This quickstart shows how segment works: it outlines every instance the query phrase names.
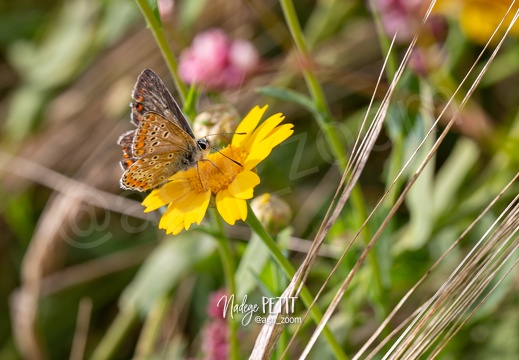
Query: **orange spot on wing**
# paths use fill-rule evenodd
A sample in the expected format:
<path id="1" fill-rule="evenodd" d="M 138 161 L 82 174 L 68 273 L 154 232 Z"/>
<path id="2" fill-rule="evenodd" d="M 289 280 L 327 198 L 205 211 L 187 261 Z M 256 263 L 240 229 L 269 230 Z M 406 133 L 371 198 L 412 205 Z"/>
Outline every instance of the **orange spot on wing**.
<path id="1" fill-rule="evenodd" d="M 144 147 L 144 143 L 142 142 L 137 142 L 136 144 L 135 142 L 135 147 L 136 149 L 140 149 Z"/>

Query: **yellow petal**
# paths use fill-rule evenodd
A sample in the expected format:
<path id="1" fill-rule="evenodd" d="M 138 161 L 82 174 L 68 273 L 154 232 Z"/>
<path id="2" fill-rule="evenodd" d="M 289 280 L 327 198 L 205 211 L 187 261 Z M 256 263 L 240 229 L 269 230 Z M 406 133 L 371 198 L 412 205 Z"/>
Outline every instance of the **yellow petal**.
<path id="1" fill-rule="evenodd" d="M 159 190 L 159 195 L 165 203 L 174 203 L 178 201 L 190 192 L 191 188 L 189 181 L 185 179 L 178 179 L 173 181 L 169 182 L 162 186 Z"/>
<path id="2" fill-rule="evenodd" d="M 228 188 L 230 194 L 237 198 L 242 199 L 249 199 L 253 197 L 253 193 L 254 187 L 260 183 L 260 179 L 258 175 L 251 171 L 243 171 L 237 175 L 233 181 Z"/>
<path id="3" fill-rule="evenodd" d="M 241 146 L 246 143 L 249 138 L 258 124 L 269 105 L 266 105 L 262 108 L 256 106 L 252 109 L 250 111 L 240 123 L 236 129 L 236 133 L 245 133 L 244 135 L 234 134 L 232 141 L 232 146 Z"/>
<path id="4" fill-rule="evenodd" d="M 174 235 L 178 234 L 184 227 L 184 216 L 182 212 L 181 212 L 170 204 L 165 212 L 162 217 L 159 223 L 159 228 L 165 229 L 167 234 L 171 233 Z"/>
<path id="5" fill-rule="evenodd" d="M 159 195 L 159 190 L 157 189 L 155 190 L 154 190 L 143 200 L 142 205 L 146 207 L 147 208 L 143 211 L 146 212 L 150 212 L 159 208 L 165 205 L 166 205 L 167 202 L 163 201 L 163 200 Z"/>
<path id="6" fill-rule="evenodd" d="M 216 196 L 216 205 L 218 211 L 222 217 L 228 224 L 233 225 L 235 224 L 236 220 L 245 220 L 247 216 L 247 208 L 245 200 L 236 198 L 232 196 L 228 189 L 219 192 Z"/>
<path id="7" fill-rule="evenodd" d="M 210 191 L 198 194 L 196 198 L 194 199 L 193 204 L 193 208 L 186 212 L 184 221 L 186 230 L 188 229 L 191 224 L 195 223 L 200 224 L 205 214 L 210 200 L 211 192 Z"/>
<path id="8" fill-rule="evenodd" d="M 294 131 L 293 128 L 293 124 L 288 123 L 280 126 L 271 131 L 264 141 L 271 141 L 271 143 L 269 144 L 272 148 L 278 145 L 292 135 Z"/>
<path id="9" fill-rule="evenodd" d="M 210 198 L 211 192 L 209 191 L 202 193 L 194 192 L 192 191 L 185 195 L 180 201 L 170 204 L 161 219 L 159 224 L 159 228 L 166 229 L 167 233 L 178 234 L 183 229 L 188 229 L 195 222 L 199 224 L 202 220 L 206 212 Z"/>
<path id="10" fill-rule="evenodd" d="M 250 170 L 255 167 L 269 155 L 274 147 L 278 145 L 283 141 L 293 134 L 292 124 L 285 124 L 275 128 L 264 140 L 254 146 L 251 150 L 245 162 L 244 167 L 245 170 Z"/>
<path id="11" fill-rule="evenodd" d="M 250 138 L 247 143 L 247 150 L 252 148 L 267 137 L 272 130 L 282 122 L 285 117 L 280 113 L 278 113 L 273 115 L 263 122 L 254 132 Z"/>

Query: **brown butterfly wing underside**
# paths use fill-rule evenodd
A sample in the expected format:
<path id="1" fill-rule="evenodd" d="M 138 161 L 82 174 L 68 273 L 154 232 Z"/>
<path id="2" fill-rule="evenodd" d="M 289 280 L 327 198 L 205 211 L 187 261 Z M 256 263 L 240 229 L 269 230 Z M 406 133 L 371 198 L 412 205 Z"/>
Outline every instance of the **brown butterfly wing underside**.
<path id="1" fill-rule="evenodd" d="M 145 69 L 138 78 L 131 96 L 136 101 L 131 104 L 132 110 L 131 118 L 133 123 L 138 126 L 146 112 L 154 112 L 173 122 L 193 138 L 195 137 L 188 123 L 178 105 L 165 85 L 159 77 L 151 69 Z"/>
<path id="2" fill-rule="evenodd" d="M 162 184 L 172 175 L 195 165 L 198 161 L 203 159 L 203 152 L 209 148 L 208 142 L 204 139 L 196 140 L 188 123 L 176 102 L 160 78 L 151 69 L 146 69 L 139 75 L 132 94 L 133 101 L 131 118 L 137 129 L 126 132 L 119 138 L 118 143 L 123 149 L 124 159 L 120 162 L 124 172 L 120 180 L 121 188 L 140 191 L 149 190 Z"/>
<path id="3" fill-rule="evenodd" d="M 190 168 L 203 158 L 202 152 L 194 138 L 174 123 L 156 112 L 147 112 L 140 119 L 137 129 L 123 134 L 119 140 L 119 144 L 123 146 L 124 160 L 120 163 L 125 170 L 120 181 L 121 187 L 132 190 L 143 191 L 159 186 L 175 173 Z M 128 144 L 133 145 L 128 148 Z"/>

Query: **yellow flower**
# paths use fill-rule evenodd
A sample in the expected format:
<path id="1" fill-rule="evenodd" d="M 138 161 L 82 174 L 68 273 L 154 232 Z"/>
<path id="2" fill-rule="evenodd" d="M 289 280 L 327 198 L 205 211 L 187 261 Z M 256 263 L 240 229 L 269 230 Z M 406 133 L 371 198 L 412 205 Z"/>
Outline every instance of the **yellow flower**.
<path id="1" fill-rule="evenodd" d="M 435 3 L 435 11 L 459 17 L 460 26 L 465 34 L 474 41 L 482 44 L 486 43 L 501 21 L 511 3 L 511 0 L 440 0 Z M 497 42 L 509 25 L 515 13 L 519 7 L 519 2 L 516 2 L 510 11 L 499 31 L 494 37 L 494 42 Z M 519 25 L 514 25 L 511 30 L 511 34 L 519 35 Z"/>
<path id="2" fill-rule="evenodd" d="M 293 133 L 292 124 L 285 124 L 278 126 L 285 117 L 280 113 L 273 115 L 258 126 L 267 106 L 260 108 L 256 106 L 248 114 L 239 125 L 230 145 L 216 152 L 210 154 L 196 166 L 173 175 L 165 185 L 152 191 L 142 203 L 146 207 L 145 212 L 149 212 L 169 204 L 159 223 L 159 228 L 165 229 L 167 233 L 178 234 L 184 229 L 188 229 L 194 223 L 200 224 L 205 214 L 212 196 L 214 196 L 217 210 L 225 221 L 232 225 L 238 220 L 245 220 L 247 216 L 247 207 L 246 200 L 252 198 L 254 187 L 260 183 L 260 178 L 254 171 L 255 167 L 270 154 L 273 148 L 285 140 Z"/>

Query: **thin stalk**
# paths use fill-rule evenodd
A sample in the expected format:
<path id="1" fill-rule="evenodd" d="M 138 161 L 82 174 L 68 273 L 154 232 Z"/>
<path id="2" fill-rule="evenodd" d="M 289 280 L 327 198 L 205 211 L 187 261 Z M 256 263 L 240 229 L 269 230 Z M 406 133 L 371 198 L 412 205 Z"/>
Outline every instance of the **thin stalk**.
<path id="1" fill-rule="evenodd" d="M 188 94 L 188 89 L 184 82 L 180 78 L 178 71 L 178 66 L 176 58 L 170 47 L 163 31 L 159 19 L 156 17 L 147 0 L 136 0 L 137 3 L 153 35 L 171 74 L 180 99 L 180 103 L 184 104 Z"/>
<path id="2" fill-rule="evenodd" d="M 263 226 L 254 213 L 248 202 L 248 214 L 246 222 L 251 228 L 262 240 L 269 250 L 273 258 L 280 266 L 288 278 L 292 278 L 295 274 L 295 270 L 284 256 L 278 246 Z M 348 359 L 341 346 L 329 328 L 326 325 L 323 330 L 324 336 L 331 348 L 336 359 Z M 305 285 L 300 293 L 303 304 L 308 308 L 312 302 L 312 295 Z M 322 317 L 322 312 L 315 306 L 309 309 L 310 315 L 315 322 L 318 323 Z"/>
<path id="3" fill-rule="evenodd" d="M 111 323 L 110 327 L 105 335 L 94 351 L 90 359 L 93 360 L 106 360 L 114 357 L 118 348 L 121 344 L 126 336 L 134 326 L 138 319 L 138 313 L 136 309 L 132 308 L 124 309 L 119 312 L 115 320 Z"/>
<path id="4" fill-rule="evenodd" d="M 215 237 L 219 246 L 218 248 L 222 264 L 224 269 L 224 273 L 227 289 L 230 295 L 235 294 L 236 290 L 234 276 L 236 268 L 234 255 L 230 244 L 230 240 L 224 236 L 223 225 L 220 217 L 215 207 L 213 210 L 212 219 L 215 228 L 217 228 L 219 235 Z M 237 328 L 238 324 L 231 316 L 227 316 L 227 322 L 230 333 L 229 332 L 230 350 L 229 359 L 234 360 L 238 360 Z"/>
<path id="5" fill-rule="evenodd" d="M 134 357 L 135 360 L 144 359 L 142 360 L 153 358 L 158 336 L 160 335 L 160 330 L 169 309 L 170 299 L 170 294 L 166 294 L 158 298 L 157 298 L 150 312 L 149 312 L 145 322 L 138 341 Z"/>

